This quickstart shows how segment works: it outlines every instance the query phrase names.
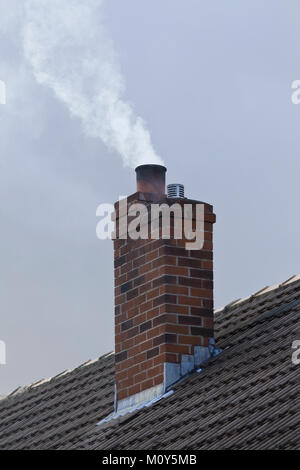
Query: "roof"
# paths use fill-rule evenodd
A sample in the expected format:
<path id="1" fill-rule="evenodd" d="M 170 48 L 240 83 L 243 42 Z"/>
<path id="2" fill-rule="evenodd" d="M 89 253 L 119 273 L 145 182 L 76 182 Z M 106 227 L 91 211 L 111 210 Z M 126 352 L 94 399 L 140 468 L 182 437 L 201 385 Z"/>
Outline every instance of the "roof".
<path id="1" fill-rule="evenodd" d="M 291 360 L 293 340 L 300 339 L 297 329 L 300 319 L 300 275 L 277 286 L 266 288 L 246 299 L 238 300 L 215 312 L 217 347 L 222 349 L 221 353 L 204 364 L 201 371 L 195 372 L 171 390 L 175 392 L 149 406 L 97 426 L 98 422 L 111 413 L 113 409 L 114 356 L 110 354 L 42 384 L 29 387 L 0 401 L 0 449 L 58 449 L 153 449 L 158 450 L 169 449 L 300 449 L 300 433 L 299 366 L 293 365 Z"/>
<path id="2" fill-rule="evenodd" d="M 0 449 L 54 449 L 78 439 L 83 434 L 95 426 L 96 421 L 103 418 L 113 410 L 113 401 L 114 379 L 113 375 L 114 363 L 114 354 L 108 354 L 95 361 L 90 361 L 71 371 L 66 371 L 55 377 L 24 388 L 19 389 L 0 401 Z"/>

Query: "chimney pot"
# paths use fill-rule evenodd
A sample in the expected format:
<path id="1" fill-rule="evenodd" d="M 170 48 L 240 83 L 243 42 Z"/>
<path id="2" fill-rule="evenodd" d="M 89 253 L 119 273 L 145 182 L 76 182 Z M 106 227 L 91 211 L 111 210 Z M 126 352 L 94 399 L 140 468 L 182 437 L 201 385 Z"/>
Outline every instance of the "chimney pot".
<path id="1" fill-rule="evenodd" d="M 144 164 L 146 165 L 141 165 L 136 168 L 137 192 L 146 193 L 151 193 L 165 195 L 165 177 L 167 169 L 164 166 L 155 164 Z"/>

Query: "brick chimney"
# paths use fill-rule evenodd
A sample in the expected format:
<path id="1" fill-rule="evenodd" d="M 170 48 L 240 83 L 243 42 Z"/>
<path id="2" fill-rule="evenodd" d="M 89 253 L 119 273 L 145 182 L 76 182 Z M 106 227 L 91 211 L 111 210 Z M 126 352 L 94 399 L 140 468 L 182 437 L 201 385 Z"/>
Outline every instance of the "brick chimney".
<path id="1" fill-rule="evenodd" d="M 115 203 L 116 238 L 114 242 L 115 274 L 115 363 L 116 405 L 117 411 L 129 410 L 163 395 L 169 387 L 196 368 L 209 357 L 213 341 L 213 225 L 216 219 L 211 205 L 182 197 L 176 198 L 167 197 L 165 193 L 165 178 L 166 168 L 159 165 L 142 165 L 136 169 L 137 181 L 137 191 L 126 200 Z M 154 238 L 151 229 L 151 208 L 153 204 L 166 204 L 168 208 L 176 202 L 182 210 L 180 222 L 182 227 L 185 205 L 192 207 L 192 222 L 195 227 L 197 205 L 202 205 L 204 222 L 204 244 L 201 250 L 187 249 L 186 244 L 189 240 L 184 235 L 178 240 L 174 225 L 179 215 L 171 212 L 170 225 L 170 238 L 164 238 L 161 227 Z M 132 239 L 130 231 L 130 221 L 134 218 L 129 215 L 129 230 L 126 221 L 128 212 L 136 203 L 143 204 L 145 211 L 140 230 L 147 229 L 149 234 L 148 239 Z M 161 214 L 155 223 L 161 223 Z"/>

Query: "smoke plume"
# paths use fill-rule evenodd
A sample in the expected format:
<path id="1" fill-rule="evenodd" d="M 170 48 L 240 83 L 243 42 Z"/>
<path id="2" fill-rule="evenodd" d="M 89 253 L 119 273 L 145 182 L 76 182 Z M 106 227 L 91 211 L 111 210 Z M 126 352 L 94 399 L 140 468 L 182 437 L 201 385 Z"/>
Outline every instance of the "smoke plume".
<path id="1" fill-rule="evenodd" d="M 82 122 L 85 133 L 89 136 L 99 138 L 111 149 L 119 152 L 125 164 L 133 167 L 145 163 L 163 163 L 152 147 L 150 134 L 142 118 L 136 115 L 131 105 L 123 99 L 125 88 L 124 80 L 118 63 L 112 42 L 101 21 L 101 7 L 104 0 L 25 0 L 25 24 L 23 34 L 24 55 L 31 65 L 37 82 L 51 88 L 55 94 L 68 108 L 72 116 L 79 118 Z"/>

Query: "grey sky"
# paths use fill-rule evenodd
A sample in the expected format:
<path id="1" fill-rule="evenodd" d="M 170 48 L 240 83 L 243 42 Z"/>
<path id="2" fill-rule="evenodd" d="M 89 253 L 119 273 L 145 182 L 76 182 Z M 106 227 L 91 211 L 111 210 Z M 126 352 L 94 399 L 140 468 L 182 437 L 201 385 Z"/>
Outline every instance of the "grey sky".
<path id="1" fill-rule="evenodd" d="M 214 203 L 217 219 L 215 230 L 215 298 L 217 307 L 299 272 L 299 253 L 300 223 L 298 213 L 299 197 L 300 145 L 299 141 L 300 107 L 291 103 L 291 82 L 300 78 L 300 26 L 298 2 L 290 0 L 183 1 L 173 0 L 105 0 L 104 7 L 106 29 L 113 40 L 127 87 L 125 97 L 148 124 L 154 146 L 168 167 L 167 181 L 185 184 L 187 196 Z M 100 140 L 88 137 L 83 133 L 80 121 L 71 117 L 66 107 L 55 98 L 51 90 L 36 83 L 29 65 L 24 61 L 20 37 L 22 22 L 22 1 L 16 0 L 0 0 L 0 77 L 7 85 L 7 104 L 0 106 L 0 338 L 7 344 L 7 366 L 0 366 L 0 395 L 17 387 L 60 372 L 113 349 L 113 278 L 111 242 L 96 240 L 96 208 L 100 202 L 114 202 L 120 194 L 131 194 L 135 188 L 135 175 L 132 169 L 124 167 L 120 156 L 106 148 Z"/>

